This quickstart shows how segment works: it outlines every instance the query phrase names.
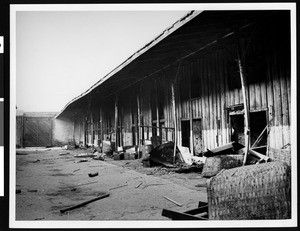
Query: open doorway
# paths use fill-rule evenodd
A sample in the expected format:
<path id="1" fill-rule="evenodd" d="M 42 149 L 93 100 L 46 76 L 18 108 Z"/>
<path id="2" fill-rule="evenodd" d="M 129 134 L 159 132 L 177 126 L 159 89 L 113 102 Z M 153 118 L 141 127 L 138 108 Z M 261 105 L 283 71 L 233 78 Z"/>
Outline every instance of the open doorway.
<path id="1" fill-rule="evenodd" d="M 187 147 L 191 148 L 190 147 L 190 122 L 189 120 L 187 121 L 181 121 L 181 125 L 182 137 L 182 146 Z"/>
<path id="2" fill-rule="evenodd" d="M 255 150 L 263 154 L 266 154 L 268 129 L 265 129 L 267 125 L 267 115 L 266 111 L 260 111 L 258 112 L 250 112 L 250 147 L 252 147 L 254 143 L 256 145 L 252 148 Z M 245 145 L 244 130 L 244 114 L 233 114 L 235 115 L 230 115 L 231 127 L 231 140 L 239 143 Z M 264 131 L 263 133 L 261 132 Z"/>

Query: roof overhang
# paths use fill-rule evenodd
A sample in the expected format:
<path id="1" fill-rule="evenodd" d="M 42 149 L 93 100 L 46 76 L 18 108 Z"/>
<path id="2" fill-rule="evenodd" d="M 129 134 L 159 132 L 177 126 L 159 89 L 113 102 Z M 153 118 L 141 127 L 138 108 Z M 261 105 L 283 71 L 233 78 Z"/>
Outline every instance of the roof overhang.
<path id="1" fill-rule="evenodd" d="M 73 116 L 87 107 L 89 100 L 98 101 L 116 94 L 120 91 L 144 79 L 152 76 L 161 71 L 170 67 L 178 67 L 178 62 L 182 62 L 191 58 L 196 54 L 200 54 L 205 55 L 206 48 L 213 46 L 223 39 L 228 41 L 233 38 L 236 31 L 242 32 L 242 30 L 253 30 L 253 25 L 259 21 L 261 23 L 266 23 L 265 18 L 277 11 L 191 11 L 184 17 L 179 20 L 153 40 L 134 54 L 82 94 L 70 101 L 56 117 L 63 116 Z"/>
<path id="2" fill-rule="evenodd" d="M 131 63 L 133 61 L 149 50 L 157 44 L 175 31 L 201 13 L 203 11 L 191 11 L 183 17 L 161 33 L 161 34 L 154 39 L 132 55 L 121 64 L 105 76 L 98 81 L 97 83 L 92 86 L 86 91 L 80 95 L 71 100 L 55 117 L 56 118 L 64 114 L 67 116 L 71 114 L 67 113 L 64 113 L 68 107 L 69 107 L 75 102 L 82 98 L 91 92 L 96 88 L 102 84 Z M 75 113 L 71 113 L 72 116 Z"/>

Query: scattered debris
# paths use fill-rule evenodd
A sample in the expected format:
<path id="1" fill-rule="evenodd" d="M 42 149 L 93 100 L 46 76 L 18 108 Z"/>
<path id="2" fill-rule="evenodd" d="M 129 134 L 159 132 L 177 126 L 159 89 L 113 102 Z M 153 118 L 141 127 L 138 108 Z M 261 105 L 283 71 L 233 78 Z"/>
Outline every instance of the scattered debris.
<path id="1" fill-rule="evenodd" d="M 94 157 L 98 155 L 93 153 L 92 154 L 90 153 L 82 153 L 80 154 L 75 154 L 74 156 L 75 158 L 79 158 Z"/>
<path id="2" fill-rule="evenodd" d="M 192 163 L 193 164 L 195 164 L 200 165 L 205 163 L 206 159 L 206 157 L 193 156 L 191 157 Z"/>
<path id="3" fill-rule="evenodd" d="M 41 218 L 36 218 L 33 220 L 44 220 L 46 218 L 43 217 L 39 217 Z"/>
<path id="4" fill-rule="evenodd" d="M 177 205 L 178 206 L 182 207 L 182 205 L 171 199 L 165 196 L 164 197 L 164 198 Z"/>
<path id="5" fill-rule="evenodd" d="M 124 153 L 124 159 L 127 160 L 134 160 L 136 158 L 136 154 L 134 153 L 126 153 L 128 152 Z"/>
<path id="6" fill-rule="evenodd" d="M 123 160 L 124 158 L 124 153 L 122 152 L 113 152 L 113 159 L 116 160 Z"/>
<path id="7" fill-rule="evenodd" d="M 21 191 L 22 190 L 18 189 L 16 190 L 16 194 L 22 193 L 21 192 Z"/>
<path id="8" fill-rule="evenodd" d="M 184 166 L 175 171 L 177 173 L 185 173 L 198 172 L 202 172 L 204 164 L 199 164 L 201 165 L 194 165 L 188 166 Z"/>
<path id="9" fill-rule="evenodd" d="M 123 187 L 128 186 L 128 184 L 126 184 L 124 185 L 119 186 L 112 188 L 108 189 L 111 190 Z"/>
<path id="10" fill-rule="evenodd" d="M 254 149 L 249 149 L 250 154 L 251 154 L 259 158 L 259 159 L 258 163 L 265 162 L 266 162 L 270 161 L 270 158 L 258 152 L 253 150 Z"/>
<path id="11" fill-rule="evenodd" d="M 59 155 L 66 155 L 70 154 L 70 152 L 67 152 L 63 153 L 59 153 Z"/>
<path id="12" fill-rule="evenodd" d="M 39 159 L 36 160 L 31 163 L 36 163 L 40 161 Z"/>
<path id="13" fill-rule="evenodd" d="M 94 160 L 99 160 L 104 161 L 105 159 L 104 158 L 100 156 L 93 157 Z"/>
<path id="14" fill-rule="evenodd" d="M 76 191 L 76 188 L 73 188 L 69 191 Z"/>
<path id="15" fill-rule="evenodd" d="M 161 185 L 166 185 L 164 184 L 148 184 L 144 186 L 143 189 L 150 186 L 154 186 Z"/>
<path id="16" fill-rule="evenodd" d="M 74 206 L 72 206 L 68 208 L 60 210 L 61 214 L 62 213 L 78 208 L 90 203 L 107 197 L 111 194 L 108 193 L 106 193 L 102 195 L 87 201 L 81 203 Z"/>
<path id="17" fill-rule="evenodd" d="M 183 212 L 179 212 L 166 209 L 163 209 L 162 213 L 162 217 L 163 216 L 167 217 L 173 220 L 207 220 L 208 218 L 208 203 L 205 203 L 200 201 L 198 207 L 199 208 L 197 208 Z"/>
<path id="18" fill-rule="evenodd" d="M 167 167 L 174 167 L 173 162 L 174 148 L 174 144 L 173 142 L 169 142 L 164 144 L 163 144 L 153 149 L 150 153 L 150 160 L 153 161 L 149 163 L 151 164 L 152 163 L 158 165 L 163 165 Z M 184 163 L 184 161 L 178 149 L 176 149 L 175 162 L 176 163 Z"/>
<path id="19" fill-rule="evenodd" d="M 92 158 L 95 160 L 100 160 L 104 161 L 105 160 L 106 154 L 102 153 L 100 153 L 96 151 L 94 154 L 95 156 Z"/>
<path id="20" fill-rule="evenodd" d="M 93 181 L 95 182 L 90 182 L 81 184 L 75 185 L 76 187 L 86 185 L 97 183 L 99 181 Z"/>
<path id="21" fill-rule="evenodd" d="M 16 155 L 28 155 L 28 153 L 24 153 L 16 152 Z"/>
<path id="22" fill-rule="evenodd" d="M 89 177 L 93 177 L 98 176 L 98 172 L 94 172 L 96 173 L 89 173 L 88 175 Z"/>
<path id="23" fill-rule="evenodd" d="M 204 183 L 200 183 L 195 185 L 195 187 L 207 187 L 207 183 L 206 182 Z"/>
<path id="24" fill-rule="evenodd" d="M 73 162 L 75 163 L 88 162 L 88 160 L 86 159 L 82 159 L 78 161 Z"/>
<path id="25" fill-rule="evenodd" d="M 188 147 L 178 146 L 177 146 L 184 161 L 187 165 L 192 165 L 193 161 L 192 163 L 192 156 L 190 152 Z"/>
<path id="26" fill-rule="evenodd" d="M 29 189 L 26 191 L 31 192 L 37 192 L 39 190 L 35 189 Z"/>
<path id="27" fill-rule="evenodd" d="M 134 187 L 137 188 L 144 182 L 140 182 L 139 184 Z"/>

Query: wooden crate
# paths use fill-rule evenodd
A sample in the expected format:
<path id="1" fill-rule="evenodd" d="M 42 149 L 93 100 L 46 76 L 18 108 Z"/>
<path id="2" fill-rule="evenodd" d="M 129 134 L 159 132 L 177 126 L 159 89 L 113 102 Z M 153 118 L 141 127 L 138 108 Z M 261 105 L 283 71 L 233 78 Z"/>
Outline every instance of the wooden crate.
<path id="1" fill-rule="evenodd" d="M 290 183 L 291 181 L 290 168 L 286 163 L 278 162 L 270 162 L 268 163 L 251 165 L 225 170 L 223 170 L 209 180 L 207 184 L 208 204 L 208 208 L 209 219 L 214 220 L 230 220 L 253 219 L 291 219 L 290 190 Z"/>

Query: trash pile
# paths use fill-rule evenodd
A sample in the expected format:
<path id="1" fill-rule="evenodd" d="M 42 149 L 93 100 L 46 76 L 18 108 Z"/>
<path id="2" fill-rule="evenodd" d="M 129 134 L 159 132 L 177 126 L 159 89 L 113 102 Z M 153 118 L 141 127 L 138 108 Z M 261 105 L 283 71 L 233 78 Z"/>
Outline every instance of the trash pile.
<path id="1" fill-rule="evenodd" d="M 202 177 L 211 177 L 216 175 L 223 169 L 229 169 L 242 166 L 245 160 L 244 150 L 244 146 L 236 142 L 232 142 L 213 149 L 208 149 L 202 153 L 202 156 L 195 156 L 191 154 L 188 147 L 178 146 L 176 148 L 176 152 L 174 152 L 174 142 L 168 142 L 158 146 L 153 149 L 146 145 L 143 146 L 142 161 L 144 167 L 153 167 L 162 166 L 168 168 L 178 168 L 175 172 L 179 173 L 200 172 Z M 270 158 L 252 149 L 250 149 L 246 159 L 245 165 L 257 164 L 271 161 Z"/>

